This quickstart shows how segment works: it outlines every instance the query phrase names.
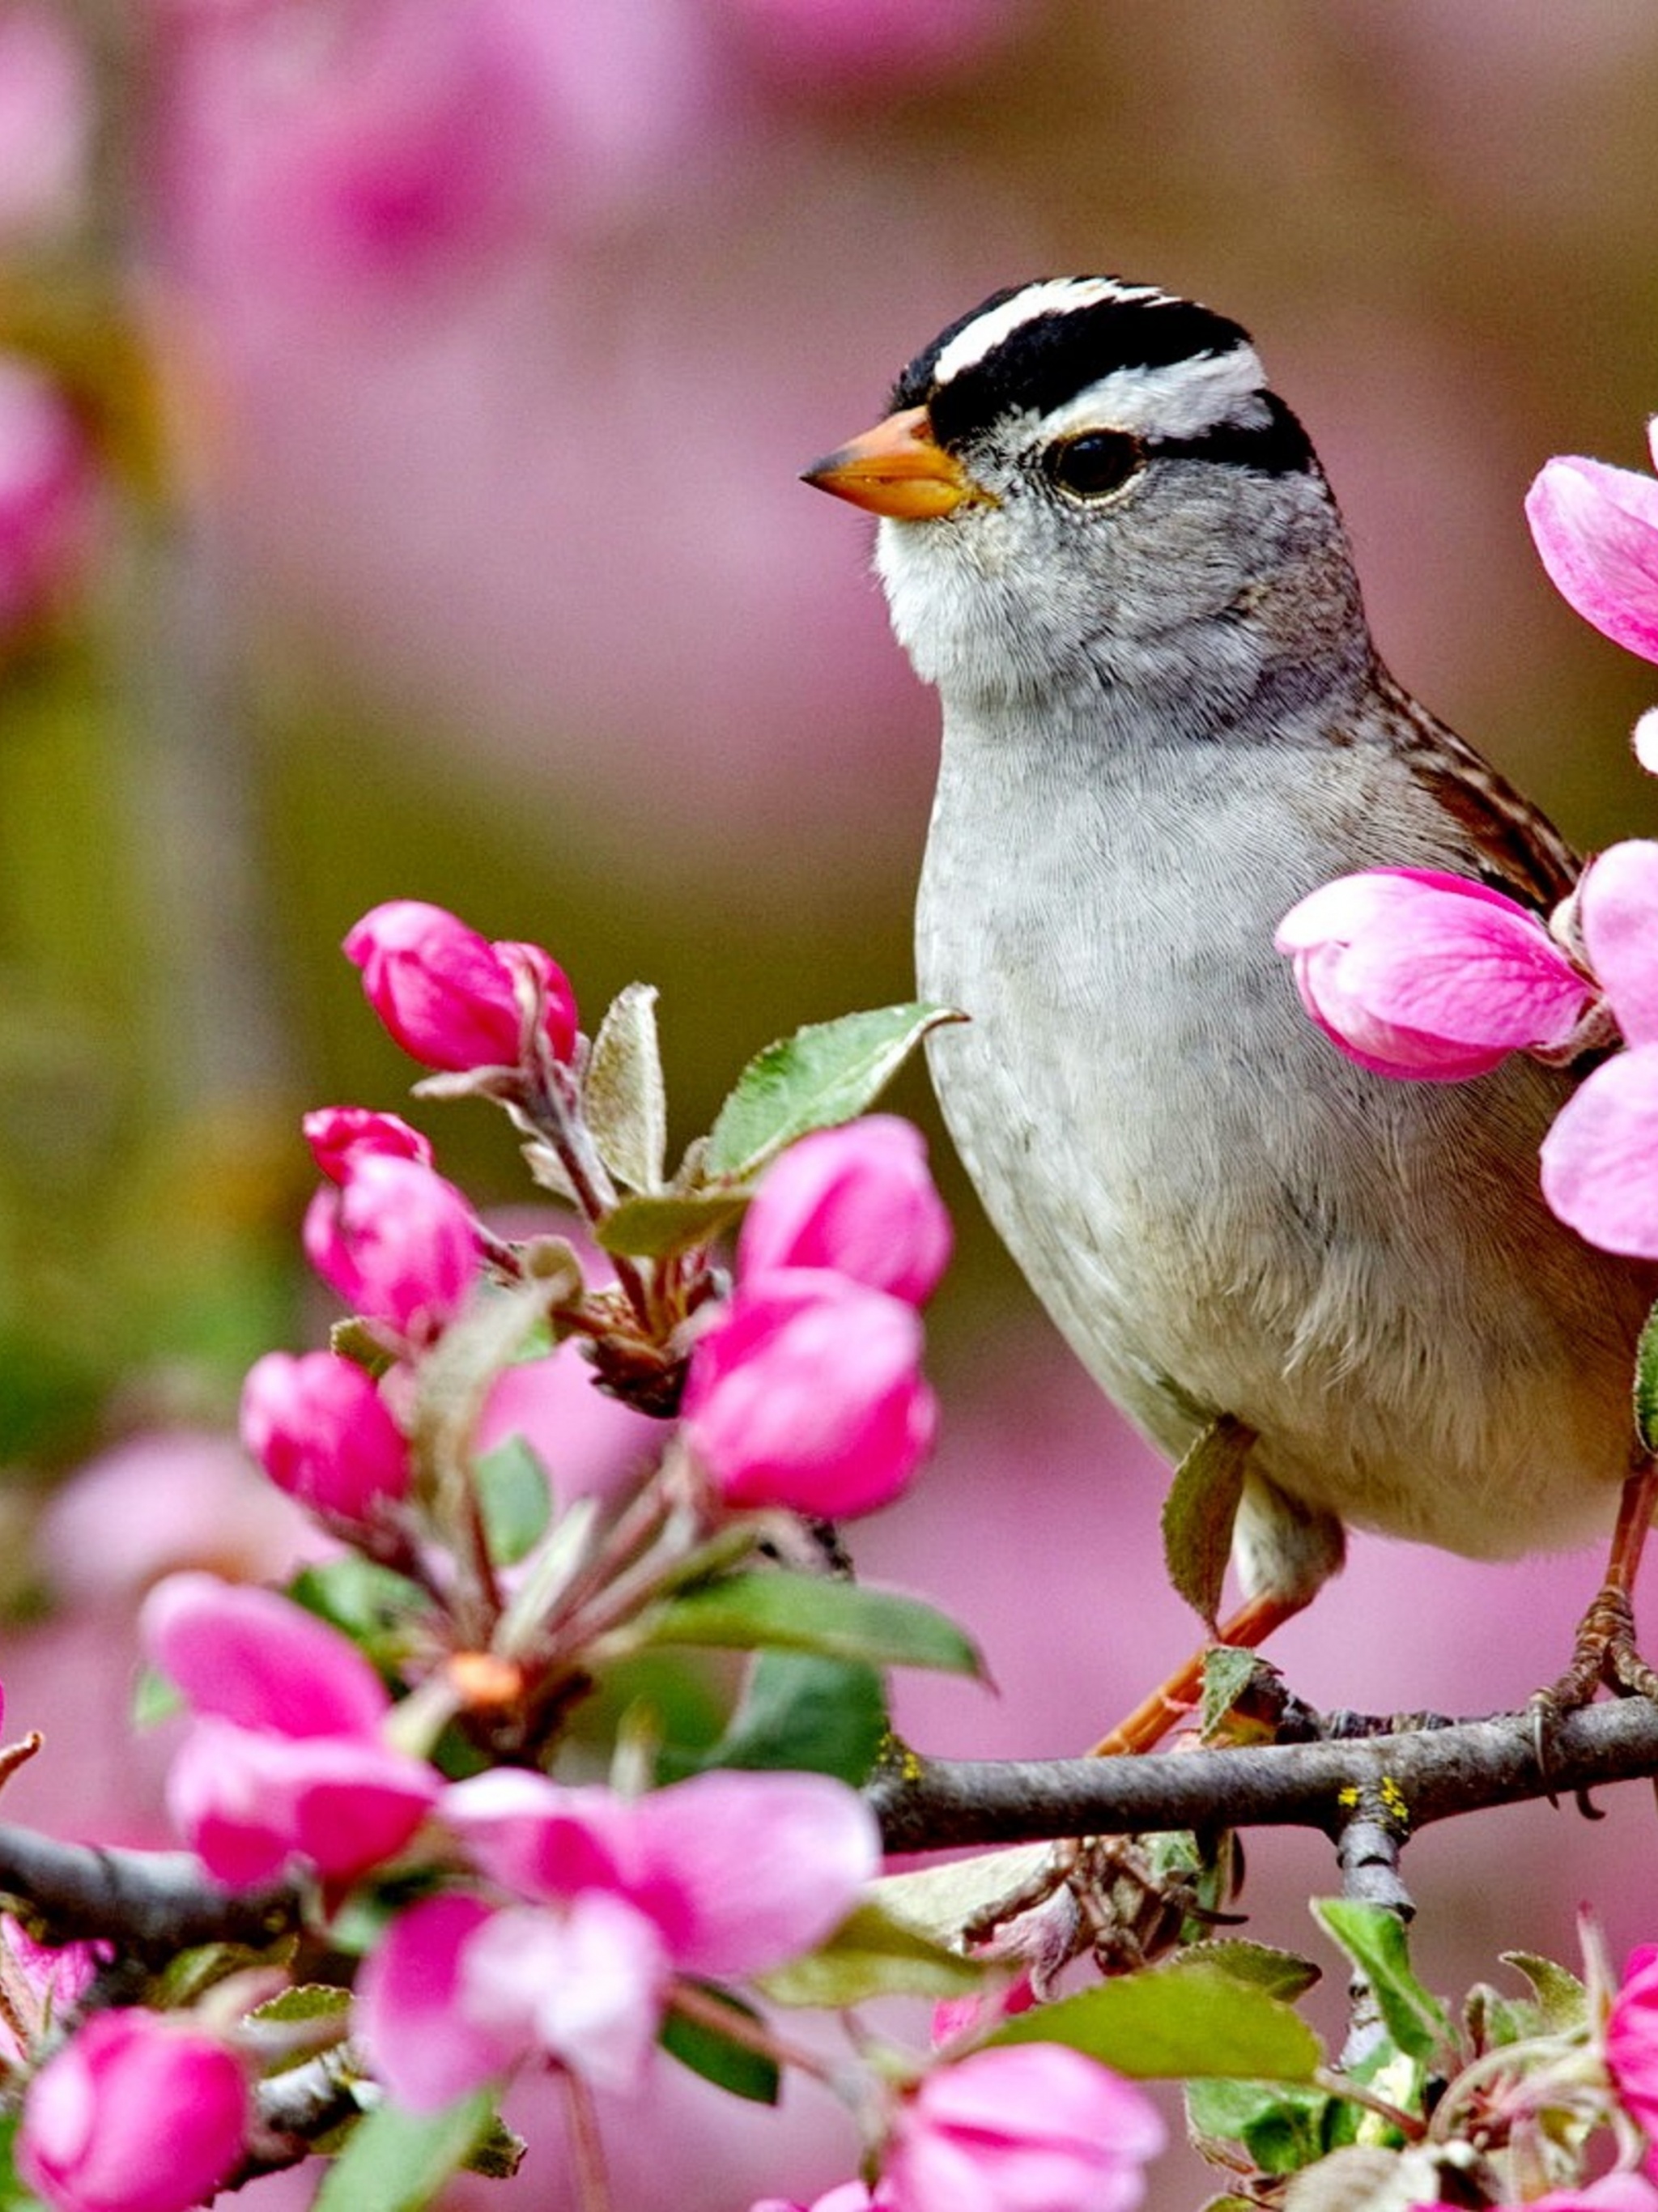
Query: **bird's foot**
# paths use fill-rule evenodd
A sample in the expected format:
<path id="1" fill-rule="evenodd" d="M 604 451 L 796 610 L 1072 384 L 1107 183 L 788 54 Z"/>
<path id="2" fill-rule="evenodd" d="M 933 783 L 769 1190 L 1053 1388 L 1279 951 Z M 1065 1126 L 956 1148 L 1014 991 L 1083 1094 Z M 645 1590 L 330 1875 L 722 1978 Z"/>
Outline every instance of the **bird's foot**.
<path id="1" fill-rule="evenodd" d="M 1658 1672 L 1643 1658 L 1636 1644 L 1633 1611 L 1629 1592 L 1616 1581 L 1603 1585 L 1578 1626 L 1570 1665 L 1556 1681 L 1535 1692 L 1529 1702 L 1538 1764 L 1547 1772 L 1550 1764 L 1550 1738 L 1562 1719 L 1590 1703 L 1603 1686 L 1620 1696 L 1638 1696 L 1658 1705 Z"/>

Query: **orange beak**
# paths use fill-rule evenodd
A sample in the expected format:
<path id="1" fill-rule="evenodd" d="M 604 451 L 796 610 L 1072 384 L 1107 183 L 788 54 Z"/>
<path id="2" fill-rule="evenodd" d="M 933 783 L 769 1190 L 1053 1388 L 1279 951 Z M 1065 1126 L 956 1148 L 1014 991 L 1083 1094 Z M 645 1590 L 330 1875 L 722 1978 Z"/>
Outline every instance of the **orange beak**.
<path id="1" fill-rule="evenodd" d="M 933 440 L 925 406 L 898 412 L 805 471 L 802 480 L 878 514 L 908 520 L 943 517 L 967 501 L 984 501 L 990 496 L 975 485 L 957 460 Z"/>

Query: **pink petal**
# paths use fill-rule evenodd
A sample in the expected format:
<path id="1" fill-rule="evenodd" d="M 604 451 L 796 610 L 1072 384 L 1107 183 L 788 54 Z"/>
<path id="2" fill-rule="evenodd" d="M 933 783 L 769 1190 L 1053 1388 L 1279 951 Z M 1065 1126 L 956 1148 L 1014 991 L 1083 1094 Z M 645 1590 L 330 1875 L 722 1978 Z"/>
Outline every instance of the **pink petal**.
<path id="1" fill-rule="evenodd" d="M 1625 1038 L 1633 1046 L 1658 1042 L 1658 842 L 1633 839 L 1611 848 L 1589 866 L 1580 893 L 1582 925 L 1588 958 Z"/>
<path id="2" fill-rule="evenodd" d="M 441 1811 L 445 1823 L 461 1842 L 471 1863 L 503 1887 L 531 1901 L 567 1899 L 587 1889 L 623 1890 L 633 1854 L 628 1805 L 603 1787 L 572 1788 L 528 1771 L 497 1769 L 457 1784 L 445 1793 Z"/>
<path id="3" fill-rule="evenodd" d="M 1634 725 L 1632 743 L 1637 763 L 1648 774 L 1658 775 L 1658 708 L 1645 710 Z"/>
<path id="4" fill-rule="evenodd" d="M 928 1170 L 925 1141 L 915 1126 L 895 1115 L 874 1115 L 808 1135 L 789 1148 L 765 1173 L 744 1221 L 738 1244 L 738 1273 L 744 1280 L 778 1267 L 829 1268 L 916 1305 L 926 1300 L 944 1272 L 951 1248 L 951 1224 Z"/>
<path id="5" fill-rule="evenodd" d="M 1649 660 L 1658 660 L 1658 480 L 1580 457 L 1559 457 L 1546 464 L 1527 495 L 1526 510 L 1540 556 L 1552 582 L 1575 611 L 1614 641 Z"/>
<path id="6" fill-rule="evenodd" d="M 225 1583 L 203 1572 L 171 1575 L 151 1591 L 140 1614 L 141 1633 L 149 1657 L 168 1676 L 197 1713 L 218 1715 L 247 1728 L 295 1737 L 375 1734 L 391 1699 L 368 1661 L 338 1632 L 275 1592 Z"/>
<path id="7" fill-rule="evenodd" d="M 1658 1050 L 1649 1046 L 1624 1052 L 1591 1073 L 1558 1117 L 1541 1146 L 1542 1188 L 1552 1211 L 1593 1244 L 1635 1257 L 1658 1258 Z"/>
<path id="8" fill-rule="evenodd" d="M 629 1807 L 640 1856 L 639 1883 L 629 1893 L 660 1925 L 677 1966 L 694 1974 L 738 1975 L 762 1971 L 812 1948 L 841 1923 L 882 1863 L 878 1830 L 867 1807 L 853 1790 L 826 1776 L 722 1771 L 706 1774 L 649 1794 Z"/>
<path id="9" fill-rule="evenodd" d="M 503 1911 L 467 1941 L 463 1962 L 462 2010 L 475 2022 L 528 2022 L 538 2049 L 600 2087 L 625 2093 L 638 2087 L 656 2042 L 670 1979 L 670 1962 L 658 1930 L 643 1913 L 607 1891 L 589 1891 L 559 1912 L 525 1908 Z"/>
<path id="10" fill-rule="evenodd" d="M 353 2018 L 377 2074 L 394 2101 L 411 2112 L 435 2111 L 503 2074 L 525 2053 L 526 2038 L 515 2027 L 477 2018 L 462 2003 L 465 1946 L 495 1916 L 479 1900 L 459 1893 L 423 1899 L 399 1917 L 364 1963 L 358 1978 Z"/>

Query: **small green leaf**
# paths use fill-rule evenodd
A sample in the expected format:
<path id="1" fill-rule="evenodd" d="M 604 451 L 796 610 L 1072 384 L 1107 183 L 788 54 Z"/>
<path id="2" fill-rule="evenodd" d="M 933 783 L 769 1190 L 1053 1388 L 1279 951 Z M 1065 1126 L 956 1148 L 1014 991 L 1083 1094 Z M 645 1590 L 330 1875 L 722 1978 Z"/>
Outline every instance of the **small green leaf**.
<path id="1" fill-rule="evenodd" d="M 388 2104 L 376 2107 L 355 2126 L 341 2154 L 330 2165 L 314 2199 L 313 2212 L 421 2212 L 489 2134 L 495 2118 L 493 2094 L 483 2089 L 433 2114 L 413 2114 Z"/>
<path id="2" fill-rule="evenodd" d="M 1570 2033 L 1582 2027 L 1588 2018 L 1588 1994 L 1583 1983 L 1565 1967 L 1545 1957 L 1523 1951 L 1510 1951 L 1501 1954 L 1502 1962 L 1513 1967 L 1528 1982 L 1536 1997 L 1544 2032 L 1552 2034 Z"/>
<path id="3" fill-rule="evenodd" d="M 1199 1730 L 1205 1741 L 1212 1739 L 1266 1663 L 1254 1650 L 1242 1647 L 1215 1645 L 1207 1651 L 1205 1659 Z"/>
<path id="4" fill-rule="evenodd" d="M 1006 1847 L 877 1879 L 864 1893 L 910 1926 L 942 1943 L 950 1944 L 969 1923 L 991 1925 L 1006 1916 L 1005 1907 L 1016 1900 L 1030 1901 L 1029 1892 L 1039 1873 L 1053 1864 L 1054 1847 L 1043 1843 Z M 1060 1885 L 1057 1874 L 1050 1887 Z"/>
<path id="5" fill-rule="evenodd" d="M 287 1595 L 302 1607 L 342 1631 L 383 1671 L 393 1674 L 406 1653 L 410 1620 L 422 1615 L 429 1601 L 410 1580 L 353 1552 L 303 1568 L 287 1586 Z"/>
<path id="6" fill-rule="evenodd" d="M 1636 1426 L 1642 1444 L 1648 1453 L 1658 1452 L 1658 1305 L 1655 1305 L 1644 1325 L 1637 1345 L 1634 1395 Z"/>
<path id="7" fill-rule="evenodd" d="M 635 1626 L 632 1639 L 642 1643 L 756 1649 L 768 1646 L 881 1665 L 907 1665 L 983 1676 L 982 1662 L 974 1644 L 954 1623 L 928 1606 L 890 1592 L 780 1571 L 736 1574 L 695 1587 L 652 1608 Z"/>
<path id="8" fill-rule="evenodd" d="M 515 1432 L 474 1462 L 474 1474 L 490 1556 L 499 1566 L 519 1564 L 537 1544 L 548 1528 L 552 1506 L 548 1476 L 536 1452 L 522 1436 Z"/>
<path id="9" fill-rule="evenodd" d="M 1385 1907 L 1344 1899 L 1311 1900 L 1312 1914 L 1348 1957 L 1369 1985 L 1385 2028 L 1400 2050 L 1416 2060 L 1427 2060 L 1452 2036 L 1451 2024 L 1439 2002 L 1419 1983 L 1410 1964 L 1407 1934 L 1400 1915 Z"/>
<path id="10" fill-rule="evenodd" d="M 1188 1953 L 1176 1961 L 1114 1978 L 1009 2021 L 988 2040 L 994 2044 L 1051 2041 L 1067 2045 L 1132 2077 L 1145 2079 L 1225 2076 L 1261 2081 L 1309 2081 L 1321 2060 L 1320 2041 L 1307 2023 L 1287 2005 L 1262 1989 L 1203 1966 Z"/>
<path id="11" fill-rule="evenodd" d="M 872 1665 L 810 1653 L 769 1649 L 760 1651 L 752 1666 L 744 1693 L 725 1734 L 706 1755 L 706 1765 L 726 1768 L 808 1771 L 831 1775 L 858 1787 L 868 1778 L 887 1735 L 888 1712 L 882 1676 Z"/>
<path id="12" fill-rule="evenodd" d="M 865 1112 L 926 1035 L 940 1025 L 966 1018 L 954 1010 L 920 1002 L 859 1012 L 805 1028 L 763 1048 L 746 1066 L 720 1111 L 710 1134 L 704 1170 L 712 1179 L 748 1177 L 790 1143 L 812 1130 L 839 1125 Z"/>
<path id="13" fill-rule="evenodd" d="M 774 2002 L 786 2005 L 835 2009 L 859 2004 L 876 1996 L 904 1994 L 944 1998 L 971 1994 L 986 1982 L 986 1968 L 942 1945 L 867 1899 L 858 1907 L 818 1950 L 755 1978 L 757 1985 Z"/>
<path id="14" fill-rule="evenodd" d="M 1231 1416 L 1224 1414 L 1204 1430 L 1181 1458 L 1163 1509 L 1162 1525 L 1166 1568 L 1172 1584 L 1212 1632 L 1217 1618 L 1246 1467 L 1257 1432 Z"/>
<path id="15" fill-rule="evenodd" d="M 605 1166 L 630 1190 L 647 1193 L 661 1188 L 666 1132 L 665 1097 L 655 1020 L 656 988 L 637 982 L 627 986 L 610 1006 L 594 1039 L 582 1086 L 584 1111 L 591 1134 Z"/>
<path id="16" fill-rule="evenodd" d="M 594 1232 L 597 1242 L 607 1251 L 629 1257 L 659 1258 L 712 1242 L 740 1218 L 750 1195 L 745 1189 L 715 1189 L 683 1195 L 670 1194 L 635 1196 L 624 1199 L 598 1224 Z"/>
<path id="17" fill-rule="evenodd" d="M 732 2094 L 756 2103 L 775 2105 L 780 2096 L 780 2077 L 778 2063 L 715 2028 L 710 2022 L 670 2009 L 659 2035 L 661 2046 L 690 2069 Z M 758 2022 L 760 2015 L 722 1990 L 714 1989 L 709 1992 L 742 2017 Z"/>
<path id="18" fill-rule="evenodd" d="M 1188 2121 L 1194 2132 L 1204 2138 L 1240 2142 L 1261 2172 L 1276 2175 L 1295 2172 L 1326 2154 L 1331 2148 L 1330 2123 L 1334 2098 L 1321 2090 L 1282 2082 L 1268 2087 L 1245 2081 L 1210 2079 L 1189 2082 L 1186 2094 Z"/>
<path id="19" fill-rule="evenodd" d="M 255 2008 L 247 2017 L 259 2022 L 295 2023 L 341 2017 L 349 2013 L 351 2002 L 350 1991 L 334 1984 L 292 1984 Z"/>
<path id="20" fill-rule="evenodd" d="M 1322 1970 L 1313 1961 L 1278 1948 L 1240 1938 L 1223 1938 L 1204 1942 L 1200 1952 L 1193 1953 L 1193 1965 L 1202 1963 L 1237 1980 L 1251 1984 L 1288 2002 L 1292 2002 L 1322 1978 Z"/>

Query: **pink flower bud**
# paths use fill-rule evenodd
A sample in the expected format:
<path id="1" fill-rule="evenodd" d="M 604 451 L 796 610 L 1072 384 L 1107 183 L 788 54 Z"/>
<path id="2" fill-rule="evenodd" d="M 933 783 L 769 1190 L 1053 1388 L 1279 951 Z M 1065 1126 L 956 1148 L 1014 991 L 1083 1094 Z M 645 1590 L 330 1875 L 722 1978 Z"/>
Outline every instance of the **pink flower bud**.
<path id="1" fill-rule="evenodd" d="M 793 1269 L 738 1285 L 721 1316 L 695 1343 L 683 1403 L 685 1440 L 722 1501 L 736 1510 L 777 1505 L 810 1515 L 840 1517 L 872 1510 L 901 1493 L 933 1441 L 937 1404 L 919 1371 L 923 1332 L 912 1306 L 828 1271 Z"/>
<path id="2" fill-rule="evenodd" d="M 568 1060 L 575 1047 L 578 1012 L 568 980 L 548 953 L 535 945 L 489 942 L 449 912 L 422 902 L 398 901 L 379 905 L 356 922 L 343 941 L 347 956 L 361 971 L 366 996 L 395 1041 L 420 1062 L 452 1072 L 516 1065 L 521 1057 L 524 1021 L 519 994 L 519 977 L 538 989 L 544 1037 L 556 1059 Z"/>
<path id="3" fill-rule="evenodd" d="M 41 2069 L 27 2088 L 16 2145 L 17 2168 L 30 2188 L 60 2212 L 185 2212 L 210 2198 L 231 2174 L 243 2154 L 251 2117 L 248 2086 L 238 2058 L 219 2041 L 145 2009 L 98 2012 Z"/>
<path id="4" fill-rule="evenodd" d="M 1555 943 L 1541 920 L 1514 901 L 1467 879 L 1428 871 L 1390 868 L 1342 878 L 1309 894 L 1284 917 L 1274 940 L 1292 960 L 1296 981 L 1307 1011 L 1337 1045 L 1360 1066 L 1392 1077 L 1457 1082 L 1490 1071 L 1514 1049 L 1554 1049 L 1566 1043 L 1594 999 L 1591 987 Z"/>
<path id="5" fill-rule="evenodd" d="M 919 1306 L 932 1292 L 947 1264 L 951 1247 L 951 1225 L 927 1170 L 925 1141 L 914 1126 L 894 1115 L 870 1115 L 841 1127 L 813 1133 L 789 1148 L 764 1174 L 743 1225 L 737 1253 L 739 1277 L 750 1282 L 762 1272 L 787 1267 L 828 1268 Z"/>
<path id="6" fill-rule="evenodd" d="M 84 433 L 67 401 L 42 373 L 19 358 L 0 353 L 0 647 L 56 611 L 78 585 L 89 559 L 95 524 L 96 481 L 93 459 Z"/>
<path id="7" fill-rule="evenodd" d="M 1550 459 L 1536 477 L 1527 496 L 1526 511 L 1540 557 L 1552 581 L 1575 611 L 1619 644 L 1649 661 L 1658 661 L 1658 479 L 1575 455 Z"/>
<path id="8" fill-rule="evenodd" d="M 456 1316 L 472 1286 L 479 1265 L 477 1229 L 467 1202 L 454 1187 L 419 1162 L 377 1152 L 352 1153 L 342 1187 L 325 1186 L 318 1192 L 306 1214 L 301 1237 L 310 1261 L 355 1313 L 391 1328 L 402 1338 L 416 1345 L 435 1336 Z"/>
<path id="9" fill-rule="evenodd" d="M 1658 1944 L 1638 1947 L 1630 1956 L 1620 1986 L 1612 2002 L 1606 2028 L 1606 2061 L 1623 2106 L 1654 2142 L 1658 2142 Z"/>
<path id="10" fill-rule="evenodd" d="M 295 1357 L 278 1352 L 264 1355 L 249 1372 L 241 1397 L 240 1431 L 244 1445 L 276 1486 L 319 1513 L 339 1522 L 361 1524 L 382 1504 L 403 1498 L 409 1487 L 410 1470 L 408 1446 L 371 1378 L 352 1361 L 323 1351 Z"/>
<path id="11" fill-rule="evenodd" d="M 932 2071 L 902 2112 L 888 2148 L 878 2203 L 890 2202 L 892 2212 L 956 2212 L 969 2203 L 976 2212 L 1030 2212 L 1035 2206 L 1064 2205 L 1068 2212 L 1132 2212 L 1144 2197 L 1143 2165 L 1163 2149 L 1167 2131 L 1144 2094 L 1096 2062 L 1060 2045 L 1031 2044 L 982 2051 Z"/>
<path id="12" fill-rule="evenodd" d="M 409 1158 L 429 1168 L 433 1162 L 432 1146 L 426 1137 L 397 1115 L 358 1107 L 336 1107 L 313 1110 L 302 1117 L 302 1131 L 319 1171 L 335 1184 L 344 1183 L 352 1158 L 371 1153 Z"/>

